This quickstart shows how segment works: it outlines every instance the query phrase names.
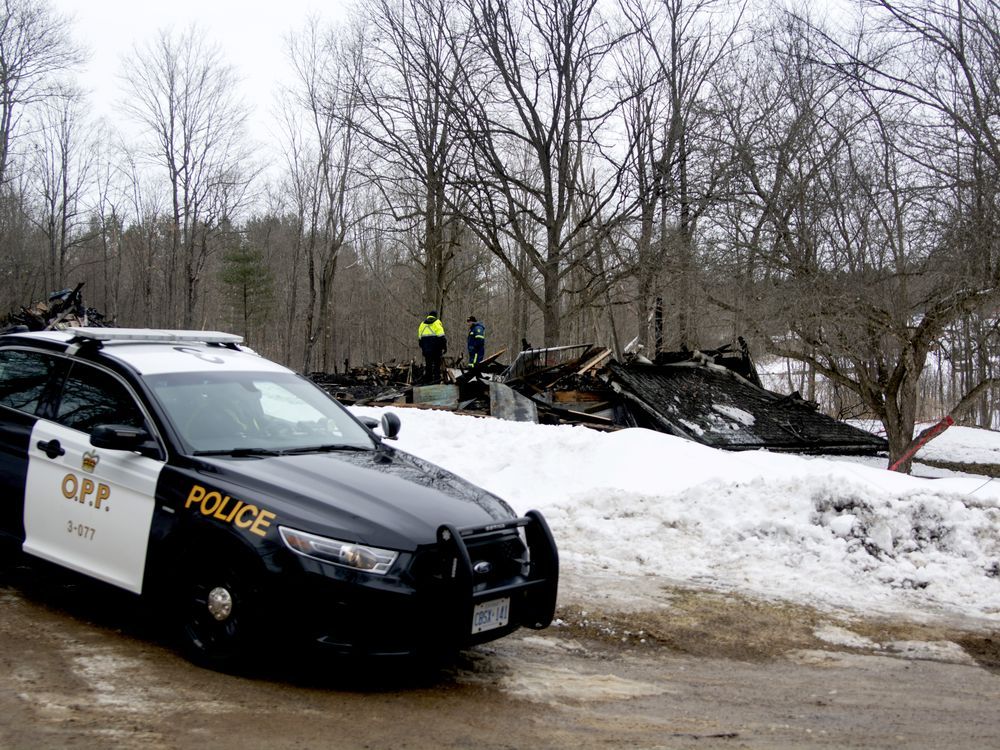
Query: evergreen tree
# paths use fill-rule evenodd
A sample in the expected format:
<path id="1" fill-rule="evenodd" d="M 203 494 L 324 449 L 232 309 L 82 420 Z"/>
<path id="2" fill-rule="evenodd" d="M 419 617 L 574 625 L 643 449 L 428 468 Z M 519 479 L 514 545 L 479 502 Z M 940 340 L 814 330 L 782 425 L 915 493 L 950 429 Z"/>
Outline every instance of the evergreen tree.
<path id="1" fill-rule="evenodd" d="M 223 285 L 223 294 L 231 329 L 242 334 L 247 341 L 251 340 L 253 332 L 266 320 L 272 308 L 274 295 L 272 274 L 266 263 L 262 252 L 249 245 L 246 241 L 240 241 L 237 247 L 224 254 L 220 278 Z"/>

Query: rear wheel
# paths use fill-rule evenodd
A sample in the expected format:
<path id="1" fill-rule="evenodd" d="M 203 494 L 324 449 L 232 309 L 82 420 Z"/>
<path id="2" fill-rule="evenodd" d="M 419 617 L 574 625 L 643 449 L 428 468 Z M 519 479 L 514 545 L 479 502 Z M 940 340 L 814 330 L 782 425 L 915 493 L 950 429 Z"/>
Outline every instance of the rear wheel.
<path id="1" fill-rule="evenodd" d="M 175 591 L 173 605 L 181 648 L 192 661 L 201 665 L 223 670 L 247 665 L 249 656 L 254 652 L 253 641 L 260 628 L 261 613 L 259 591 L 251 575 L 238 566 L 218 560 L 212 559 L 187 565 Z"/>

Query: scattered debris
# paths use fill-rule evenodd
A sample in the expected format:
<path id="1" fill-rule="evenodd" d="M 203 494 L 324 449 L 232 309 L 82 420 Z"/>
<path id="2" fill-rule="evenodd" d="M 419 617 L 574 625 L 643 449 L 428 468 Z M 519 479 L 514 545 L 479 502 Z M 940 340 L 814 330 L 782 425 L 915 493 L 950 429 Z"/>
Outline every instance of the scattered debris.
<path id="1" fill-rule="evenodd" d="M 73 289 L 65 289 L 51 294 L 45 302 L 37 302 L 7 315 L 0 325 L 0 330 L 7 331 L 36 331 L 55 330 L 69 326 L 88 327 L 112 327 L 117 325 L 95 309 L 84 305 L 81 290 L 85 283 L 81 282 Z"/>
<path id="2" fill-rule="evenodd" d="M 380 363 L 364 367 L 345 367 L 345 373 L 311 372 L 308 377 L 333 395 L 342 403 L 348 405 L 356 404 L 393 402 L 405 396 L 422 374 L 422 369 L 412 362 L 399 364 L 392 362 L 387 364 Z"/>
<path id="3" fill-rule="evenodd" d="M 505 384 L 492 381 L 489 385 L 490 403 L 490 415 L 506 420 L 538 423 L 538 410 L 536 404 L 530 399 L 522 395 Z"/>
<path id="4" fill-rule="evenodd" d="M 452 384 L 434 384 L 414 387 L 412 391 L 412 401 L 416 404 L 424 404 L 452 410 L 458 409 L 460 394 L 459 386 Z"/>
<path id="5" fill-rule="evenodd" d="M 738 351 L 727 345 L 713 350 L 660 353 L 654 362 L 636 356 L 619 363 L 608 348 L 587 344 L 521 350 L 508 367 L 498 363 L 502 351 L 489 356 L 477 368 L 446 367 L 446 384 L 420 385 L 423 369 L 415 364 L 357 368 L 342 376 L 313 375 L 314 379 L 346 404 L 392 404 L 399 407 L 441 408 L 463 413 L 547 424 L 578 424 L 606 430 L 640 426 L 680 436 L 710 446 L 732 450 L 765 449 L 811 453 L 871 454 L 887 450 L 886 440 L 819 413 L 816 403 L 804 401 L 798 394 L 781 395 L 762 388 L 745 342 L 740 338 Z"/>
<path id="6" fill-rule="evenodd" d="M 815 403 L 802 400 L 798 394 L 782 395 L 763 389 L 745 341 L 740 336 L 737 351 L 730 344 L 715 349 L 659 353 L 653 362 L 635 354 L 618 363 L 611 350 L 591 343 L 533 349 L 526 341 L 509 366 L 499 361 L 506 350 L 495 351 L 471 369 L 455 359 L 444 370 L 446 383 L 424 383 L 423 367 L 414 361 L 381 363 L 351 368 L 346 361 L 343 373 L 313 372 L 308 376 L 345 405 L 392 405 L 400 407 L 430 408 L 544 424 L 576 424 L 606 430 L 640 426 L 680 436 L 710 446 L 731 450 L 766 449 L 780 451 L 871 454 L 888 450 L 886 440 L 822 414 Z M 1 325 L 5 330 L 42 331 L 74 326 L 115 326 L 103 314 L 84 305 L 80 285 L 51 294 L 48 299 L 8 315 Z"/>

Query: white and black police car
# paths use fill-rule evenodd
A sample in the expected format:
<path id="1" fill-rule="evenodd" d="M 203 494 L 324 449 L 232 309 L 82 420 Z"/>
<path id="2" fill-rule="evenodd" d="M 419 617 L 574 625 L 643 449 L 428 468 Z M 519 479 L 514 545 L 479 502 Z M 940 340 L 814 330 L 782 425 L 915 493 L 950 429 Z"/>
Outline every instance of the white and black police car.
<path id="1" fill-rule="evenodd" d="M 559 560 L 550 529 L 538 511 L 519 518 L 504 501 L 444 470 L 389 446 L 401 423 L 391 412 L 379 423 L 355 417 L 313 382 L 240 346 L 242 337 L 216 332 L 72 327 L 64 331 L 0 334 L 0 536 L 14 540 L 26 553 L 161 603 L 185 652 L 196 662 L 223 669 L 254 659 L 262 644 L 278 645 L 283 637 L 353 654 L 408 654 L 449 651 L 498 638 L 520 627 L 544 628 L 553 620 Z"/>

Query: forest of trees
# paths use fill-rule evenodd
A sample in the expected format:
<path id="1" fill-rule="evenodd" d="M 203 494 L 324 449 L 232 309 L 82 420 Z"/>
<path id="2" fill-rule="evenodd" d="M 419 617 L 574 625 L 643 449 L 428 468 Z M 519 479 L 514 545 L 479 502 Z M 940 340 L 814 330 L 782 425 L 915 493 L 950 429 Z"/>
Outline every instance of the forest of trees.
<path id="1" fill-rule="evenodd" d="M 271 111 L 276 137 L 264 147 L 249 137 L 251 110 L 220 44 L 198 28 L 153 30 L 122 64 L 122 108 L 113 124 L 92 118 L 76 78 L 85 55 L 71 23 L 44 0 L 6 0 L 0 12 L 0 296 L 8 311 L 83 281 L 86 302 L 123 326 L 232 330 L 260 352 L 305 373 L 416 356 L 416 325 L 429 308 L 440 311 L 455 353 L 464 349 L 464 320 L 470 312 L 488 323 L 488 351 L 593 341 L 621 351 L 714 347 L 743 335 L 758 358 L 770 353 L 798 363 L 795 386 L 839 415 L 881 419 L 896 457 L 911 440 L 915 420 L 951 414 L 972 424 L 996 426 L 1000 256 L 1000 8 L 994 0 L 857 0 L 823 16 L 814 3 L 714 0 L 360 0 L 348 21 L 333 25 L 316 18 L 286 36 L 286 86 L 254 107 Z"/>

